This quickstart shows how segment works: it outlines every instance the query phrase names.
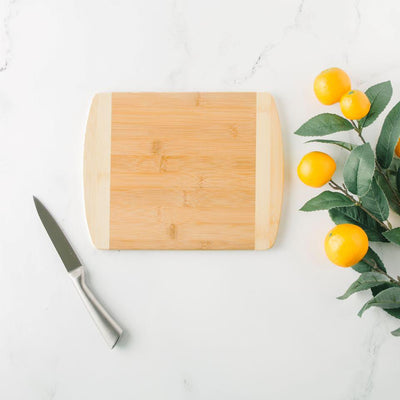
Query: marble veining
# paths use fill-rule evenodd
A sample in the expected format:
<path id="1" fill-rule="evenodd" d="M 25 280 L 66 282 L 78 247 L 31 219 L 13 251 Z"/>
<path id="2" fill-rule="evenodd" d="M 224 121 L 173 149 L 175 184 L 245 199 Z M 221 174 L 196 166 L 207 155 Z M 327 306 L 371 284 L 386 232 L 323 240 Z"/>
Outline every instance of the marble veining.
<path id="1" fill-rule="evenodd" d="M 374 387 L 374 378 L 377 366 L 377 358 L 378 358 L 380 349 L 384 342 L 384 335 L 377 323 L 369 333 L 365 341 L 365 346 L 366 350 L 365 359 L 363 363 L 362 368 L 360 371 L 360 380 L 359 385 L 356 383 L 353 387 L 355 391 L 351 394 L 355 400 L 363 400 L 371 398 L 371 394 Z"/>
<path id="2" fill-rule="evenodd" d="M 16 0 L 8 0 L 4 6 L 3 4 L 3 23 L 2 25 L 3 33 L 1 37 L 2 39 L 2 54 L 0 66 L 0 72 L 5 71 L 8 67 L 10 62 L 12 51 L 11 53 L 11 48 L 12 42 L 10 34 L 10 23 L 13 17 L 13 8 L 15 4 Z"/>
<path id="3" fill-rule="evenodd" d="M 234 79 L 234 84 L 241 84 L 253 77 L 264 62 L 268 57 L 269 53 L 280 44 L 289 33 L 290 31 L 299 29 L 300 20 L 304 5 L 305 0 L 301 0 L 297 8 L 295 16 L 293 22 L 286 26 L 283 30 L 281 38 L 277 42 L 271 43 L 266 44 L 258 56 L 251 68 L 250 71 L 241 78 Z"/>

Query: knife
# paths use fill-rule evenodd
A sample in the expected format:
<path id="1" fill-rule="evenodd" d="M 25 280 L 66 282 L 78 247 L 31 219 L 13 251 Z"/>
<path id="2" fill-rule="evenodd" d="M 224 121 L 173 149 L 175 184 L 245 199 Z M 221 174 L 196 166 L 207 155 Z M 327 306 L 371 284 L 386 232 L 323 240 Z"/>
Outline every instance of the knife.
<path id="1" fill-rule="evenodd" d="M 35 205 L 40 218 L 68 273 L 73 283 L 91 316 L 108 345 L 112 350 L 118 341 L 123 331 L 116 321 L 110 315 L 99 302 L 88 287 L 85 281 L 85 275 L 83 266 L 61 229 L 50 213 L 40 201 L 33 195 Z"/>

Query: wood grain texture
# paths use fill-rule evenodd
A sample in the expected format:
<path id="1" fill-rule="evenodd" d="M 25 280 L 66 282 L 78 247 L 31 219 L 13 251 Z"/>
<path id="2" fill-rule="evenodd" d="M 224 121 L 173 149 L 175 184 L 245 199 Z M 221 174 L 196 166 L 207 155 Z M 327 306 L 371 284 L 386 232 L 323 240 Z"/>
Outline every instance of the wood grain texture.
<path id="1" fill-rule="evenodd" d="M 255 250 L 261 250 L 268 249 L 274 244 L 278 230 L 283 193 L 283 157 L 281 133 L 279 119 L 275 103 L 273 97 L 268 93 L 257 93 L 256 141 L 256 179 L 255 232 Z"/>
<path id="2" fill-rule="evenodd" d="M 95 247 L 102 249 L 109 249 L 110 215 L 110 175 L 111 143 L 111 117 L 112 97 L 111 93 L 102 93 L 97 95 L 93 98 L 86 129 L 84 152 L 84 190 L 86 217 L 91 238 Z"/>
<path id="3" fill-rule="evenodd" d="M 270 247 L 274 240 L 280 213 L 281 183 L 277 169 L 282 167 L 278 164 L 276 168 L 269 168 L 270 163 L 261 160 L 267 156 L 279 163 L 280 133 L 278 119 L 273 123 L 270 117 L 276 111 L 271 95 L 260 96 L 253 92 L 247 93 L 112 93 L 109 169 L 109 230 L 108 249 L 249 249 Z M 257 150 L 258 145 L 272 147 L 263 151 Z M 280 195 L 272 196 L 270 192 L 278 189 Z"/>

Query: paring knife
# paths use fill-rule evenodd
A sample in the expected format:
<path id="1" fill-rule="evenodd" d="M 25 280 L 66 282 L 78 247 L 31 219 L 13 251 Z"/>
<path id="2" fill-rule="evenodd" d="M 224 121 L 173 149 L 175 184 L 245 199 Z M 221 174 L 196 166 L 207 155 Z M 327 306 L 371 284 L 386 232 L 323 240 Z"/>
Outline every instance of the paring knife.
<path id="1" fill-rule="evenodd" d="M 86 284 L 85 279 L 84 269 L 80 261 L 58 224 L 49 212 L 37 198 L 33 197 L 36 208 L 40 218 L 65 267 L 86 307 L 109 347 L 112 349 L 116 344 L 120 337 L 123 331 L 116 321 L 110 315 L 98 301 L 90 290 Z"/>

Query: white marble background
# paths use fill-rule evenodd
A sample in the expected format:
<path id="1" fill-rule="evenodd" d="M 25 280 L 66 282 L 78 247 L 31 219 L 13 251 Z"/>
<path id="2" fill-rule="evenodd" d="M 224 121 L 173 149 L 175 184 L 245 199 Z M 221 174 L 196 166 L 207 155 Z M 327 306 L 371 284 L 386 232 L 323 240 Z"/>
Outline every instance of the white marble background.
<path id="1" fill-rule="evenodd" d="M 323 238 L 332 225 L 326 212 L 305 214 L 296 211 L 315 191 L 300 184 L 295 173 L 296 164 L 304 152 L 320 147 L 303 144 L 292 132 L 308 117 L 326 110 L 312 95 L 313 76 L 326 67 L 337 66 L 347 69 L 355 87 L 362 89 L 380 81 L 392 79 L 395 99 L 400 99 L 400 5 L 399 1 L 349 0 L 224 1 L 216 0 L 83 0 L 79 1 L 21 0 L 0 0 L 0 225 L 0 398 L 5 400 L 136 399 L 196 399 L 207 400 L 262 399 L 353 400 L 395 398 L 399 396 L 400 340 L 389 334 L 400 322 L 373 308 L 360 319 L 355 315 L 368 296 L 362 293 L 342 302 L 337 299 L 358 274 L 332 266 L 323 254 Z M 269 252 L 102 252 L 92 248 L 85 223 L 82 195 L 82 150 L 84 130 L 91 96 L 98 91 L 163 90 L 267 90 L 275 95 L 282 121 L 286 164 L 285 202 L 277 245 Z M 34 193 L 56 214 L 88 268 L 92 286 L 128 333 L 114 351 L 108 350 L 82 305 L 40 223 L 31 201 Z M 384 245 L 377 247 L 393 274 L 400 274 L 399 251 Z M 344 158 L 340 150 L 324 148 L 342 162 Z M 374 141 L 379 129 L 371 127 L 366 135 Z"/>

